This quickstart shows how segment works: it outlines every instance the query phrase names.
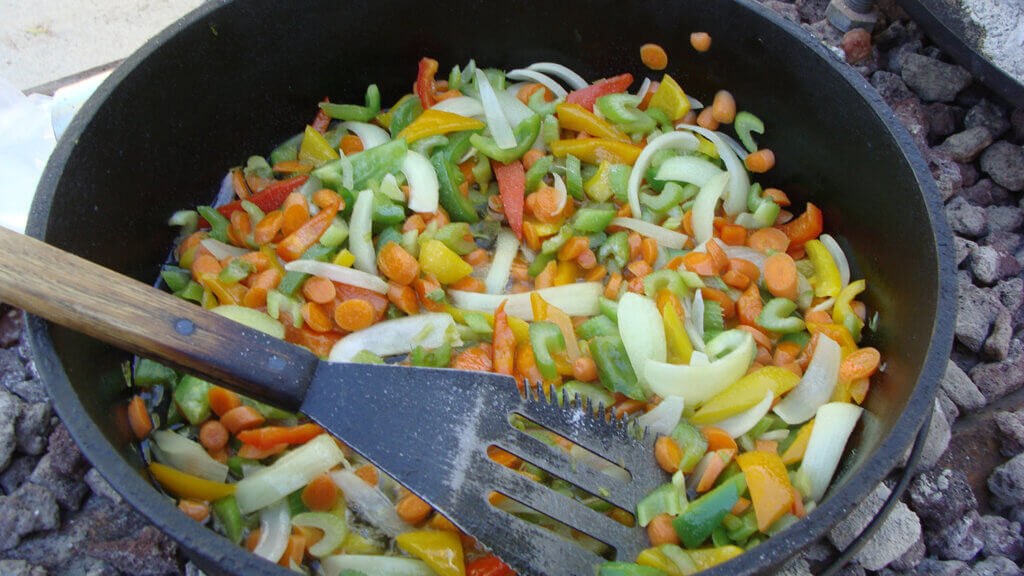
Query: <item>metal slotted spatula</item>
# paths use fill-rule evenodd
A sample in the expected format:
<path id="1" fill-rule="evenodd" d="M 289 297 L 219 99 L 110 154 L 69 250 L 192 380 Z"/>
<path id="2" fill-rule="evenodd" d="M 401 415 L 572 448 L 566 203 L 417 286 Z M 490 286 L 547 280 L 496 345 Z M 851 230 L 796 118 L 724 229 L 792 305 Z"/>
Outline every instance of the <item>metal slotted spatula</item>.
<path id="1" fill-rule="evenodd" d="M 487 456 L 489 447 L 499 447 L 623 510 L 634 512 L 640 499 L 666 479 L 652 456 L 652 441 L 620 421 L 594 416 L 594 408 L 576 398 L 548 399 L 538 386 L 528 388 L 524 398 L 511 377 L 488 373 L 321 361 L 309 351 L 249 328 L 34 239 L 0 228 L 0 300 L 143 356 L 158 358 L 252 397 L 304 413 L 480 541 L 521 574 L 590 576 L 604 558 L 539 526 L 490 505 L 489 497 L 494 491 L 615 548 L 614 560 L 632 561 L 647 543 L 641 527 L 629 528 L 583 504 L 496 463 Z M 629 472 L 614 476 L 598 471 L 514 427 L 509 420 L 514 413 L 549 430 Z"/>

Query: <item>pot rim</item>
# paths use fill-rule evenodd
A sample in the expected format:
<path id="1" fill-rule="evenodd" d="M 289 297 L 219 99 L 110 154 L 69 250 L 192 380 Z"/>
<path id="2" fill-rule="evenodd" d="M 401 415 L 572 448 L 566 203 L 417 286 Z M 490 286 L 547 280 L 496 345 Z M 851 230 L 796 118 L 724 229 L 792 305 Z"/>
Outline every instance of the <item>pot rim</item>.
<path id="1" fill-rule="evenodd" d="M 834 525 L 849 514 L 898 465 L 924 421 L 945 368 L 953 341 L 953 314 L 941 314 L 942 310 L 956 310 L 956 289 L 953 242 L 938 191 L 925 160 L 902 123 L 867 81 L 804 29 L 754 0 L 733 0 L 744 8 L 769 21 L 805 45 L 855 90 L 879 120 L 889 129 L 914 175 L 927 212 L 937 256 L 936 311 L 927 353 L 914 389 L 899 420 L 871 456 L 838 492 L 834 492 L 803 520 L 729 562 L 702 572 L 706 576 L 747 575 L 777 566 L 826 535 Z M 261 574 L 285 576 L 292 572 L 267 562 L 219 535 L 211 539 L 211 530 L 187 517 L 158 492 L 141 472 L 123 459 L 88 415 L 76 395 L 54 349 L 46 320 L 29 315 L 25 326 L 30 348 L 56 411 L 83 452 L 110 484 L 134 507 L 183 546 L 189 556 L 202 567 L 241 575 Z M 48 215 L 61 178 L 62 169 L 73 152 L 75 143 L 106 99 L 144 60 L 180 31 L 229 4 L 233 0 L 218 0 L 203 4 L 155 36 L 115 69 L 76 115 L 47 163 L 31 208 L 26 234 L 43 240 L 47 232 Z"/>

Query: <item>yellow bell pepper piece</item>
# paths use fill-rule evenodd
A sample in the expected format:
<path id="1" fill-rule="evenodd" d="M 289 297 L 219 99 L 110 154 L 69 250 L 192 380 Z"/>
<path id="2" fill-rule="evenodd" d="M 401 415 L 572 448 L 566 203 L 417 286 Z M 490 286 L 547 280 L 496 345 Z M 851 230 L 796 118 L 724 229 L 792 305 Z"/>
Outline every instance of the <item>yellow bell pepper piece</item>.
<path id="1" fill-rule="evenodd" d="M 630 138 L 612 125 L 581 106 L 573 103 L 564 103 L 556 106 L 556 113 L 560 128 L 565 129 L 584 132 L 595 137 L 615 140 L 626 143 L 631 143 Z"/>
<path id="2" fill-rule="evenodd" d="M 838 293 L 836 300 L 833 306 L 832 315 L 834 322 L 841 325 L 845 325 L 846 318 L 851 315 L 855 316 L 850 305 L 851 301 L 858 295 L 866 289 L 866 280 L 860 279 L 849 284 Z"/>
<path id="3" fill-rule="evenodd" d="M 684 574 L 674 562 L 663 552 L 657 548 L 646 548 L 638 556 L 636 560 L 637 564 L 661 570 L 670 576 L 684 576 Z"/>
<path id="4" fill-rule="evenodd" d="M 810 322 L 805 325 L 807 329 L 812 335 L 820 333 L 828 337 L 837 343 L 841 349 L 841 354 L 843 358 L 856 350 L 857 346 L 848 330 L 843 325 L 836 323 L 829 324 L 823 323 L 814 323 Z"/>
<path id="5" fill-rule="evenodd" d="M 690 556 L 698 566 L 701 571 L 725 562 L 742 554 L 743 550 L 736 546 L 730 545 L 720 547 L 705 549 L 696 549 L 687 551 Z"/>
<path id="6" fill-rule="evenodd" d="M 218 275 L 210 273 L 204 273 L 199 275 L 199 283 L 206 289 L 213 293 L 217 298 L 221 305 L 225 305 L 229 304 L 236 305 L 240 305 L 241 301 L 240 297 L 236 297 L 235 293 L 218 280 Z"/>
<path id="7" fill-rule="evenodd" d="M 383 550 L 375 541 L 360 535 L 350 530 L 337 553 L 352 554 L 382 554 Z"/>
<path id="8" fill-rule="evenodd" d="M 553 235 L 559 231 L 562 225 L 561 221 L 549 223 L 544 223 L 530 219 L 528 220 L 534 228 L 538 236 L 542 238 Z"/>
<path id="9" fill-rule="evenodd" d="M 283 279 L 286 272 L 282 265 L 281 265 L 275 250 L 271 244 L 266 244 L 260 247 L 260 252 L 267 257 L 270 267 L 278 271 Z"/>
<path id="10" fill-rule="evenodd" d="M 661 311 L 666 334 L 670 362 L 681 364 L 689 364 L 690 358 L 693 352 L 693 346 L 686 332 L 682 321 L 679 317 L 672 303 L 667 301 L 663 306 Z"/>
<path id="11" fill-rule="evenodd" d="M 852 403 L 852 397 L 850 383 L 841 379 L 840 379 L 833 391 L 833 394 L 830 400 L 832 402 L 841 402 Z"/>
<path id="12" fill-rule="evenodd" d="M 430 136 L 460 131 L 482 129 L 486 126 L 481 121 L 456 114 L 432 109 L 426 110 L 398 134 L 396 138 L 406 138 L 408 143 Z"/>
<path id="13" fill-rule="evenodd" d="M 555 277 L 553 282 L 555 286 L 560 286 L 575 283 L 578 269 L 574 261 L 568 260 L 559 260 L 557 266 Z"/>
<path id="14" fill-rule="evenodd" d="M 785 465 L 777 454 L 763 451 L 753 451 L 737 455 L 736 460 L 741 469 L 746 475 L 746 479 L 759 530 L 763 532 L 776 521 L 792 509 L 794 496 L 792 488 Z"/>
<path id="15" fill-rule="evenodd" d="M 550 305 L 542 298 L 538 292 L 531 292 L 530 294 L 531 310 L 535 321 L 548 321 L 548 312 Z"/>
<path id="16" fill-rule="evenodd" d="M 690 111 L 691 105 L 683 90 L 675 80 L 669 75 L 665 74 L 657 90 L 648 103 L 648 108 L 657 108 L 663 111 L 671 120 L 675 121 L 683 117 Z"/>
<path id="17" fill-rule="evenodd" d="M 776 398 L 792 389 L 800 381 L 800 377 L 792 372 L 776 366 L 766 366 L 742 378 L 701 406 L 690 420 L 693 424 L 701 426 L 715 423 L 740 413 L 756 405 L 763 400 L 767 391 L 771 390 Z"/>
<path id="18" fill-rule="evenodd" d="M 795 439 L 781 456 L 783 464 L 788 466 L 801 461 L 806 450 L 814 424 L 814 418 L 800 428 Z"/>
<path id="19" fill-rule="evenodd" d="M 464 554 L 460 538 L 456 533 L 445 531 L 417 531 L 402 533 L 395 538 L 399 547 L 408 553 L 421 559 L 439 576 L 465 576 Z"/>
<path id="20" fill-rule="evenodd" d="M 719 158 L 717 147 L 709 140 L 698 134 L 697 136 L 699 144 L 698 145 L 697 152 L 698 152 L 712 158 Z"/>
<path id="21" fill-rule="evenodd" d="M 819 240 L 815 239 L 805 243 L 804 247 L 807 255 L 814 267 L 814 276 L 810 283 L 814 286 L 815 296 L 825 298 L 837 296 L 840 292 L 841 286 L 841 280 L 838 268 L 830 253 Z"/>
<path id="22" fill-rule="evenodd" d="M 432 238 L 420 248 L 419 263 L 421 268 L 424 273 L 433 275 L 441 284 L 452 284 L 472 273 L 473 267 L 462 259 L 459 255 L 446 246 L 443 242 Z"/>
<path id="23" fill-rule="evenodd" d="M 212 481 L 185 473 L 166 465 L 154 462 L 149 465 L 148 469 L 150 473 L 161 485 L 166 491 L 180 498 L 187 498 L 211 502 L 233 494 L 236 489 L 236 485 Z"/>
<path id="24" fill-rule="evenodd" d="M 339 153 L 334 149 L 331 146 L 324 136 L 311 127 L 307 125 L 300 146 L 298 154 L 298 161 L 318 167 L 331 160 L 339 158 Z"/>
<path id="25" fill-rule="evenodd" d="M 529 342 L 529 326 L 527 322 L 519 318 L 511 316 L 507 316 L 508 323 L 518 344 Z M 471 311 L 459 309 L 446 304 L 445 311 L 451 315 L 455 321 L 461 324 L 465 324 L 464 314 Z M 487 321 L 489 325 L 493 328 L 494 324 L 494 315 L 486 312 L 474 312 L 482 315 Z"/>
<path id="26" fill-rule="evenodd" d="M 613 191 L 610 178 L 611 172 L 611 164 L 606 161 L 602 161 L 597 172 L 588 180 L 584 184 L 584 190 L 588 197 L 597 202 L 603 202 L 609 199 L 613 195 Z"/>
<path id="27" fill-rule="evenodd" d="M 354 264 L 355 259 L 354 255 L 347 249 L 343 249 L 336 255 L 332 262 L 334 264 L 340 266 L 346 267 L 350 267 Z"/>
<path id="28" fill-rule="evenodd" d="M 586 138 L 580 139 L 557 140 L 550 143 L 552 154 L 557 157 L 564 157 L 571 154 L 584 162 L 597 165 L 604 161 L 615 163 L 633 165 L 642 150 L 640 147 L 630 144 L 610 139 L 600 138 Z"/>

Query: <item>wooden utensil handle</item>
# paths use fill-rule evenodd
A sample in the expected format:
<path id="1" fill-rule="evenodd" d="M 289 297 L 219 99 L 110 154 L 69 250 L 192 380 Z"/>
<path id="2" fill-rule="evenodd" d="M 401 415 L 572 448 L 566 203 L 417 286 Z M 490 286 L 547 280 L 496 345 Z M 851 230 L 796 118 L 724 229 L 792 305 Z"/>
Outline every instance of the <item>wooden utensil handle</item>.
<path id="1" fill-rule="evenodd" d="M 318 360 L 313 353 L 225 318 L 164 292 L 32 238 L 0 227 L 0 300 L 49 320 L 143 356 L 159 359 L 250 396 L 269 402 L 288 410 L 296 410 L 300 406 Z"/>

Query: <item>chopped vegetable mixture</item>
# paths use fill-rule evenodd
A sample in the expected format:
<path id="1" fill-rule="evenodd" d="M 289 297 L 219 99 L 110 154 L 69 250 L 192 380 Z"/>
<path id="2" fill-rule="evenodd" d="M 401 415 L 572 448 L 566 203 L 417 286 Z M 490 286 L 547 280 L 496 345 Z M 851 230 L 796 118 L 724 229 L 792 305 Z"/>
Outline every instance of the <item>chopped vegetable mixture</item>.
<path id="1" fill-rule="evenodd" d="M 823 231 L 823 214 L 815 204 L 794 205 L 784 191 L 750 181 L 776 163 L 773 151 L 757 147 L 766 125 L 723 90 L 704 108 L 669 74 L 637 84 L 630 73 L 590 82 L 558 63 L 540 63 L 507 72 L 470 63 L 438 79 L 439 62 L 422 58 L 413 89 L 385 111 L 377 85 L 368 86 L 363 104 L 321 103 L 306 128 L 264 157 L 254 156 L 227 175 L 232 202 L 178 212 L 171 220 L 183 233 L 162 281 L 173 294 L 244 324 L 306 348 L 331 361 L 379 363 L 394 356 L 411 365 L 497 372 L 588 398 L 596 405 L 635 418 L 657 438 L 651 455 L 665 471 L 665 483 L 626 512 L 496 448 L 492 459 L 626 524 L 645 527 L 651 544 L 634 562 L 607 562 L 600 575 L 688 575 L 735 557 L 796 522 L 823 499 L 882 358 L 876 349 L 858 346 L 868 321 L 862 280 L 854 280 L 840 243 Z M 149 472 L 185 513 L 273 562 L 300 572 L 352 575 L 500 576 L 514 572 L 444 517 L 299 414 L 290 414 L 145 359 L 135 363 L 129 422 L 151 457 Z M 496 494 L 491 505 L 533 521 L 602 555 L 608 547 Z M 514 425 L 594 467 L 605 467 L 565 440 L 524 420 Z M 668 67 L 660 45 L 644 45 L 643 61 L 656 70 Z M 711 38 L 695 33 L 692 45 L 706 51 Z M 730 125 L 738 141 L 718 128 Z"/>

